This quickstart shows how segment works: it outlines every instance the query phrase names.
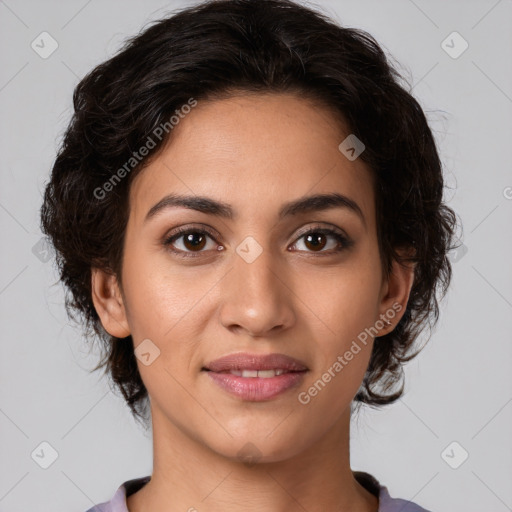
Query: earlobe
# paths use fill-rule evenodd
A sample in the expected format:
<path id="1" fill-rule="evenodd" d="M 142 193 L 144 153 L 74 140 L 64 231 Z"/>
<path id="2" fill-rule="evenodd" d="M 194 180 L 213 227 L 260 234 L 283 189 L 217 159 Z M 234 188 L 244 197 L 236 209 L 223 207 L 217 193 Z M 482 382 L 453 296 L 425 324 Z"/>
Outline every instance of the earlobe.
<path id="1" fill-rule="evenodd" d="M 103 326 L 110 335 L 120 338 L 127 337 L 130 333 L 126 312 L 119 286 L 116 276 L 97 268 L 92 268 L 91 273 L 91 285 L 92 299 L 96 310 Z"/>
<path id="2" fill-rule="evenodd" d="M 381 304 L 380 317 L 386 324 L 379 335 L 380 336 L 387 334 L 395 328 L 405 312 L 414 280 L 416 263 L 408 262 L 400 263 L 394 259 L 392 266 L 392 270 L 387 280 L 383 284 L 383 294 L 381 300 Z"/>

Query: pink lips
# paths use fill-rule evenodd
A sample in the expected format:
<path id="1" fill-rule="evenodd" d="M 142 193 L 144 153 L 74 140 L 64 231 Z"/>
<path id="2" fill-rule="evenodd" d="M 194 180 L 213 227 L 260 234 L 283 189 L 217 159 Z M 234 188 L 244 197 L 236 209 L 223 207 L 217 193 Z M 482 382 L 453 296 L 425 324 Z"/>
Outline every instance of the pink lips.
<path id="1" fill-rule="evenodd" d="M 275 353 L 265 355 L 242 353 L 233 353 L 208 363 L 205 367 L 206 369 L 214 372 L 218 372 L 234 370 L 260 370 L 283 369 L 290 371 L 303 371 L 308 369 L 302 362 L 298 360 L 283 354 Z"/>
<path id="2" fill-rule="evenodd" d="M 204 369 L 212 380 L 224 390 L 244 400 L 253 401 L 261 401 L 271 399 L 291 388 L 298 386 L 302 381 L 308 369 L 301 361 L 282 354 L 275 353 L 266 355 L 235 353 L 208 363 Z M 230 373 L 231 370 L 238 371 L 247 370 L 251 371 L 284 370 L 282 374 L 271 377 L 244 377 Z"/>

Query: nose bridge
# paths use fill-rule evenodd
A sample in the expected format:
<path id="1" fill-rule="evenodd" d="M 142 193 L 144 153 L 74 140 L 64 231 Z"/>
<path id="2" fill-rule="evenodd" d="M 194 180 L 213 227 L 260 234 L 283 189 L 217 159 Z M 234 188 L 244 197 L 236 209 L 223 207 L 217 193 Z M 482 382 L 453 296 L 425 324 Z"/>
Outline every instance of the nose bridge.
<path id="1" fill-rule="evenodd" d="M 257 242 L 248 241 L 239 245 L 237 249 L 237 256 L 234 263 L 237 276 L 245 289 L 245 293 L 242 293 L 242 296 L 256 300 L 266 297 L 268 303 L 276 293 L 276 262 L 270 250 L 261 248 L 255 245 Z"/>
<path id="2" fill-rule="evenodd" d="M 282 282 L 284 276 L 279 275 L 280 264 L 269 249 L 263 247 L 252 237 L 246 237 L 236 248 L 236 252 L 233 256 L 233 267 L 227 278 L 229 282 L 223 298 L 222 322 L 227 327 L 239 326 L 254 335 L 263 335 L 278 326 L 282 328 L 290 325 L 293 318 L 293 312 L 288 289 Z"/>

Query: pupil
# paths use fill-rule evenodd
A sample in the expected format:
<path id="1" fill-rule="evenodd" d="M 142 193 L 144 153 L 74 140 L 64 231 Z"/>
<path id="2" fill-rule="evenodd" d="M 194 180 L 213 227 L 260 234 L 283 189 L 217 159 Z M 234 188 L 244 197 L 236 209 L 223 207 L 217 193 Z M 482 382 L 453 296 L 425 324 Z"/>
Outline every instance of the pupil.
<path id="1" fill-rule="evenodd" d="M 185 236 L 185 245 L 189 248 L 202 248 L 204 245 L 205 238 L 202 234 L 198 233 L 191 233 Z M 198 237 L 201 241 L 194 241 L 194 237 Z"/>
<path id="2" fill-rule="evenodd" d="M 317 239 L 317 241 L 322 238 L 324 243 L 320 242 L 319 245 L 318 245 L 314 243 L 312 244 L 313 248 L 318 248 L 322 249 L 325 245 L 325 238 L 323 234 L 321 233 L 317 233 L 319 234 L 311 234 L 307 235 L 306 240 L 306 245 L 311 244 L 312 240 Z"/>

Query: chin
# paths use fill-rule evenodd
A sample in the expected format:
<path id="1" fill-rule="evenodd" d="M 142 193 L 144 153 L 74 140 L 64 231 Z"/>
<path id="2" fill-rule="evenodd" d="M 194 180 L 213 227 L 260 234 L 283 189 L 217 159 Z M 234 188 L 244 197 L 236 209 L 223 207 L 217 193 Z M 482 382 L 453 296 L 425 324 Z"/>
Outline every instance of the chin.
<path id="1" fill-rule="evenodd" d="M 233 461 L 241 462 L 249 466 L 253 466 L 257 464 L 281 462 L 292 458 L 297 455 L 300 449 L 299 444 L 293 441 L 290 436 L 281 436 L 270 438 L 264 433 L 260 431 L 252 435 L 248 434 L 239 436 L 235 436 L 217 446 L 209 446 L 220 455 Z"/>

